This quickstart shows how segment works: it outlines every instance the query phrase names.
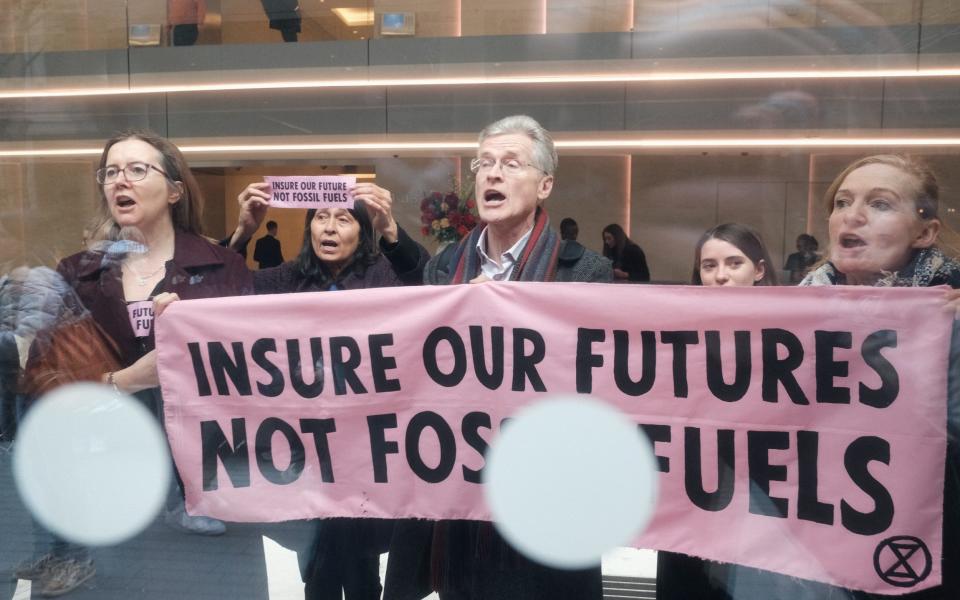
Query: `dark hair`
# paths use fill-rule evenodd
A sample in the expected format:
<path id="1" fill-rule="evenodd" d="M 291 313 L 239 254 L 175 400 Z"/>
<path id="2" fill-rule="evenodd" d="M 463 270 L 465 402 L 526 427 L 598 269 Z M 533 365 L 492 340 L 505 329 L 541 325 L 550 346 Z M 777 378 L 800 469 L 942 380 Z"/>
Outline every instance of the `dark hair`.
<path id="1" fill-rule="evenodd" d="M 179 200 L 170 207 L 171 217 L 174 229 L 202 236 L 202 225 L 201 220 L 203 200 L 200 188 L 180 150 L 171 141 L 149 130 L 132 129 L 123 131 L 111 138 L 106 142 L 100 158 L 98 169 L 105 168 L 109 150 L 117 143 L 132 139 L 143 141 L 157 150 L 161 156 L 162 166 L 170 185 L 179 182 L 181 194 Z M 109 239 L 116 239 L 119 233 L 119 228 L 114 221 L 109 209 L 102 185 L 97 185 L 100 198 L 99 216 L 98 221 L 91 229 L 94 231 L 107 230 Z"/>
<path id="2" fill-rule="evenodd" d="M 359 224 L 359 238 L 357 248 L 352 256 L 334 276 L 328 267 L 316 254 L 313 248 L 311 226 L 317 209 L 308 210 L 305 218 L 302 248 L 295 260 L 296 269 L 301 278 L 299 289 L 317 288 L 325 290 L 355 271 L 361 278 L 368 267 L 375 263 L 379 254 L 375 238 L 372 222 L 362 200 L 356 200 L 354 208 L 347 210 Z"/>
<path id="3" fill-rule="evenodd" d="M 819 243 L 815 237 L 809 234 L 805 233 L 801 233 L 797 238 L 796 242 L 798 246 L 802 245 L 808 248 L 812 251 L 816 251 L 819 247 Z"/>
<path id="4" fill-rule="evenodd" d="M 570 217 L 566 217 L 560 221 L 559 228 L 562 239 L 567 239 L 567 237 L 572 231 L 570 230 L 578 230 L 578 225 L 576 221 Z"/>
<path id="5" fill-rule="evenodd" d="M 266 229 L 269 230 L 278 228 L 278 225 L 276 221 L 271 220 L 266 223 Z"/>
<path id="6" fill-rule="evenodd" d="M 622 227 L 618 224 L 611 224 L 602 229 L 602 234 L 610 233 L 613 238 L 615 243 L 614 248 L 608 247 L 604 241 L 603 245 L 603 255 L 618 264 L 626 244 L 630 241 Z"/>
<path id="7" fill-rule="evenodd" d="M 736 223 L 724 223 L 716 226 L 706 231 L 699 240 L 696 246 L 692 280 L 693 285 L 703 285 L 700 273 L 701 252 L 705 243 L 713 238 L 732 244 L 738 249 L 756 266 L 762 261 L 764 268 L 764 276 L 753 285 L 772 286 L 778 285 L 778 280 L 768 253 L 759 233 L 747 225 Z"/>
<path id="8" fill-rule="evenodd" d="M 922 160 L 914 156 L 895 154 L 882 154 L 864 157 L 848 165 L 833 181 L 825 192 L 823 202 L 828 216 L 832 213 L 835 197 L 840 187 L 850 173 L 864 166 L 875 164 L 887 165 L 896 168 L 913 177 L 916 181 L 916 196 L 912 198 L 919 218 L 926 220 L 938 218 L 939 198 L 939 185 L 935 175 L 930 167 Z"/>

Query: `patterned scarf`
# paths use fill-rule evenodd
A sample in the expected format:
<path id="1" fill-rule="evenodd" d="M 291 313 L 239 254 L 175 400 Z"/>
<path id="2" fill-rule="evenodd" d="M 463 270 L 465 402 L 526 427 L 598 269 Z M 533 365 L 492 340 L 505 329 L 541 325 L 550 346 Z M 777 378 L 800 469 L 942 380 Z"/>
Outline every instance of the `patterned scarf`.
<path id="1" fill-rule="evenodd" d="M 535 217 L 533 230 L 521 256 L 511 274 L 510 281 L 553 281 L 556 276 L 560 243 L 559 235 L 549 227 L 549 219 L 544 209 L 538 208 Z M 481 273 L 480 258 L 477 246 L 483 227 L 478 226 L 458 244 L 450 259 L 450 265 L 456 265 L 449 283 L 456 284 L 468 282 Z"/>
<path id="2" fill-rule="evenodd" d="M 513 568 L 523 559 L 497 535 L 491 523 L 471 521 L 439 521 L 433 524 L 430 561 L 430 581 L 432 590 L 441 590 L 476 587 L 478 583 L 470 580 L 472 570 L 462 568 L 477 560 L 492 560 L 500 569 Z M 553 281 L 556 277 L 561 239 L 558 234 L 549 227 L 549 218 L 543 208 L 537 208 L 533 229 L 521 256 L 514 267 L 510 279 L 514 281 Z M 456 246 L 447 262 L 452 273 L 448 284 L 458 284 L 468 282 L 481 273 L 480 258 L 477 246 L 483 227 L 478 226 Z"/>
<path id="3" fill-rule="evenodd" d="M 955 288 L 960 287 L 960 264 L 944 255 L 939 249 L 933 247 L 919 250 L 912 259 L 902 270 L 895 272 L 883 272 L 878 280 L 873 285 L 877 287 L 928 287 L 940 285 L 948 285 Z M 800 282 L 800 286 L 826 286 L 846 284 L 846 278 L 843 273 L 838 272 L 831 263 L 827 262 L 811 272 Z"/>

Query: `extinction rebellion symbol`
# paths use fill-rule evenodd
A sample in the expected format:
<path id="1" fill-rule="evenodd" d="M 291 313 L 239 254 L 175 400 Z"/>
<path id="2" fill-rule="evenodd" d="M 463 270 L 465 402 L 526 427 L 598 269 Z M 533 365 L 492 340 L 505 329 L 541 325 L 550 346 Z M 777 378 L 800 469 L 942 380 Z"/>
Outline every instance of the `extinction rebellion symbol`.
<path id="1" fill-rule="evenodd" d="M 897 587 L 912 587 L 925 579 L 932 570 L 932 560 L 930 552 L 922 540 L 912 536 L 896 536 L 883 540 L 877 547 L 874 554 L 874 566 L 877 573 L 884 582 Z"/>

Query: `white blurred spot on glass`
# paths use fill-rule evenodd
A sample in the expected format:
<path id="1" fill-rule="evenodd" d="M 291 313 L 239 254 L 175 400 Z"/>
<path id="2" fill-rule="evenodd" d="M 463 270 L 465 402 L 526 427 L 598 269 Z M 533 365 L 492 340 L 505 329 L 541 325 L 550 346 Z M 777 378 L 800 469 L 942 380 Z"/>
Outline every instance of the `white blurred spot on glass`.
<path id="1" fill-rule="evenodd" d="M 582 397 L 561 397 L 536 404 L 521 411 L 507 424 L 492 444 L 484 470 L 485 496 L 498 530 L 511 545 L 531 559 L 553 567 L 572 569 L 599 565 L 601 554 L 615 547 L 627 545 L 646 527 L 654 509 L 657 495 L 656 463 L 651 446 L 637 426 L 618 410 L 602 402 Z"/>
<path id="2" fill-rule="evenodd" d="M 37 520 L 52 532 L 70 541 L 87 545 L 106 545 L 119 543 L 139 533 L 153 520 L 163 505 L 169 488 L 171 465 L 164 435 L 154 416 L 137 400 L 127 395 L 121 395 L 102 385 L 81 383 L 61 387 L 39 399 L 29 412 L 18 433 L 13 462 L 15 480 L 22 499 Z"/>

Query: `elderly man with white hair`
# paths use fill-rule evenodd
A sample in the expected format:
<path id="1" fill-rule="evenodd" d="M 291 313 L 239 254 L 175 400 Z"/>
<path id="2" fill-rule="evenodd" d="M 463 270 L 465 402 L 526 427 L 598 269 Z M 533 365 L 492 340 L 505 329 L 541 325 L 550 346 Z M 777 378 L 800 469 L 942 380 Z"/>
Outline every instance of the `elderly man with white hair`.
<path id="1" fill-rule="evenodd" d="M 423 279 L 429 284 L 449 284 L 509 281 L 613 282 L 611 262 L 572 240 L 563 240 L 550 225 L 544 205 L 553 188 L 557 157 L 550 134 L 530 116 L 506 117 L 486 127 L 480 134 L 477 156 L 470 165 L 476 176 L 476 199 L 482 223 L 457 245 L 451 245 L 428 263 Z M 402 558 L 392 551 L 384 600 L 412 599 L 430 588 L 439 591 L 441 600 L 494 600 L 498 599 L 551 600 L 601 600 L 602 586 L 599 563 L 595 568 L 574 571 L 552 569 L 529 560 L 512 550 L 488 522 L 462 521 L 440 521 L 430 527 L 422 522 L 404 522 L 397 528 L 410 534 Z"/>
<path id="2" fill-rule="evenodd" d="M 558 158 L 550 134 L 530 116 L 518 115 L 504 118 L 488 126 L 480 133 L 477 158 L 471 162 L 471 169 L 476 175 L 475 193 L 481 224 L 457 245 L 450 246 L 428 264 L 425 280 L 428 284 L 474 283 L 487 280 L 612 282 L 612 268 L 609 261 L 575 242 L 561 239 L 558 233 L 549 226 L 549 220 L 543 206 L 552 191 Z"/>

